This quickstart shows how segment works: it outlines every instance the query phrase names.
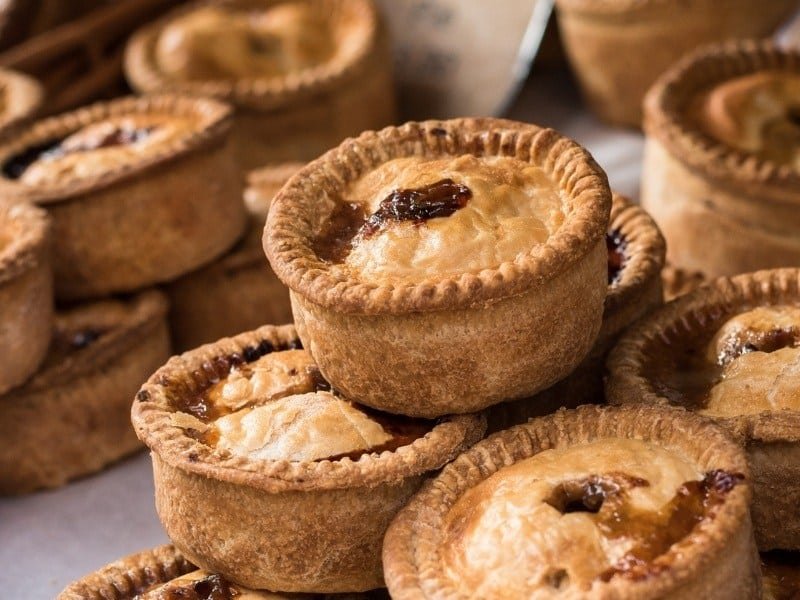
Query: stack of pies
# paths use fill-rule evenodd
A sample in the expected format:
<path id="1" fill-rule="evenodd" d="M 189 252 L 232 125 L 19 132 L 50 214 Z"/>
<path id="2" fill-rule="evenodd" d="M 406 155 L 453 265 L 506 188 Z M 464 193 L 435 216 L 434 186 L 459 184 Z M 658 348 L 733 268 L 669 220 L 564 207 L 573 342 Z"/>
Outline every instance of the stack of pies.
<path id="1" fill-rule="evenodd" d="M 282 3 L 271 0 L 224 0 L 215 2 L 197 2 L 181 8 L 143 29 L 131 38 L 125 56 L 125 72 L 131 86 L 139 92 L 151 93 L 169 90 L 223 99 L 237 107 L 233 135 L 237 163 L 244 173 L 270 162 L 312 159 L 350 135 L 389 124 L 394 118 L 391 59 L 385 30 L 372 0 L 294 0 Z"/>

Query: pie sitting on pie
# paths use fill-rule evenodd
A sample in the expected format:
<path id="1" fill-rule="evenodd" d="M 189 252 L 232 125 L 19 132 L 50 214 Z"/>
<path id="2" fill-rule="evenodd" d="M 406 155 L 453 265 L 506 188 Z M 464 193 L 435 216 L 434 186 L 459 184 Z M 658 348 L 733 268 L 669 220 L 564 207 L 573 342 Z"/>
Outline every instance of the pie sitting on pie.
<path id="1" fill-rule="evenodd" d="M 56 317 L 52 343 L 44 364 L 27 383 L 0 396 L 0 435 L 4 442 L 0 449 L 0 495 L 25 493 L 62 485 L 71 479 L 92 473 L 140 448 L 129 419 L 130 403 L 140 383 L 170 355 L 166 315 L 166 300 L 159 292 L 148 291 L 126 300 L 106 300 L 62 310 Z"/>
<path id="2" fill-rule="evenodd" d="M 126 76 L 134 89 L 147 93 L 168 89 L 230 101 L 237 109 L 233 135 L 238 163 L 243 174 L 269 163 L 312 159 L 352 135 L 389 124 L 395 118 L 390 52 L 387 34 L 372 0 L 224 0 L 215 2 L 195 2 L 179 8 L 136 33 L 127 45 L 125 60 Z"/>
<path id="3" fill-rule="evenodd" d="M 292 326 L 268 326 L 176 356 L 156 372 L 136 396 L 131 417 L 138 435 L 152 451 L 158 514 L 174 544 L 196 565 L 249 588 L 313 593 L 358 592 L 383 586 L 380 552 L 384 532 L 394 514 L 432 473 L 482 436 L 486 425 L 482 416 L 468 415 L 431 420 L 413 419 L 380 413 L 350 401 L 331 388 L 297 338 Z"/>
<path id="4" fill-rule="evenodd" d="M 231 108 L 212 100 L 175 96 L 118 99 L 40 121 L 16 132 L 0 143 L 0 192 L 6 198 L 30 201 L 46 208 L 52 220 L 53 258 L 57 298 L 68 300 L 126 292 L 171 279 L 204 264 L 227 250 L 244 231 L 246 215 L 241 203 L 237 173 L 226 143 L 231 123 Z"/>
<path id="5" fill-rule="evenodd" d="M 415 496 L 393 521 L 385 537 L 383 557 L 387 587 L 394 600 L 434 598 L 481 598 L 486 600 L 524 598 L 664 598 L 747 599 L 760 597 L 760 577 L 749 513 L 750 481 L 744 452 L 719 427 L 686 411 L 650 407 L 616 408 L 585 406 L 573 411 L 560 411 L 490 436 L 457 458 Z"/>
<path id="6" fill-rule="evenodd" d="M 687 57 L 662 76 L 647 95 L 645 126 L 647 135 L 642 186 L 642 205 L 653 215 L 667 238 L 668 261 L 692 271 L 699 271 L 713 277 L 800 264 L 800 113 L 800 50 L 780 49 L 767 42 L 747 41 L 708 47 Z"/>
<path id="7" fill-rule="evenodd" d="M 0 394 L 22 383 L 35 372 L 45 357 L 51 336 L 53 308 L 52 291 L 52 275 L 50 257 L 49 223 L 45 212 L 23 203 L 11 204 L 0 201 L 0 357 Z"/>
<path id="8" fill-rule="evenodd" d="M 762 550 L 800 548 L 800 417 L 800 273 L 795 269 L 782 269 L 719 279 L 681 298 L 650 315 L 625 334 L 610 356 L 608 362 L 607 397 L 614 404 L 671 404 L 685 407 L 717 421 L 727 427 L 746 449 L 753 477 L 754 501 L 752 509 L 756 538 Z"/>
<path id="9" fill-rule="evenodd" d="M 605 175 L 582 147 L 550 130 L 505 120 L 487 119 L 418 122 L 362 134 L 308 165 L 282 189 L 271 205 L 264 236 L 264 246 L 276 275 L 290 288 L 295 321 L 301 338 L 327 379 L 342 393 L 372 407 L 394 413 L 426 417 L 475 411 L 508 399 L 530 396 L 567 375 L 589 351 L 599 329 L 607 286 L 607 253 L 605 241 L 611 198 Z"/>

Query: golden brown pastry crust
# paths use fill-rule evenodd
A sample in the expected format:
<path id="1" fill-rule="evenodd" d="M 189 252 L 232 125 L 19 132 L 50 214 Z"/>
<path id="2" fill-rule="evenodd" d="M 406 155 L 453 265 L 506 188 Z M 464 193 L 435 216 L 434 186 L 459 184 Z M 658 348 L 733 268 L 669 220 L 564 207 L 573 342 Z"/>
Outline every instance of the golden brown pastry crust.
<path id="1" fill-rule="evenodd" d="M 12 204 L 4 203 L 0 205 L 0 353 L 4 357 L 0 366 L 0 394 L 22 383 L 33 374 L 45 357 L 50 340 L 53 314 L 51 261 L 50 254 L 50 226 L 46 213 L 25 203 Z"/>
<path id="2" fill-rule="evenodd" d="M 318 10 L 331 16 L 337 48 L 332 58 L 316 67 L 285 77 L 198 81 L 178 81 L 171 79 L 159 70 L 154 59 L 154 49 L 161 31 L 173 20 L 211 2 L 199 1 L 180 8 L 145 27 L 132 36 L 126 48 L 124 65 L 126 77 L 133 88 L 142 93 L 170 90 L 217 98 L 234 104 L 237 108 L 233 136 L 237 159 L 243 174 L 271 162 L 312 159 L 347 137 L 368 129 L 380 128 L 393 121 L 395 109 L 393 86 L 391 78 L 391 55 L 385 29 L 372 0 L 308 0 Z M 260 0 L 222 0 L 214 5 L 235 9 L 260 9 L 275 2 Z"/>
<path id="3" fill-rule="evenodd" d="M 529 396 L 566 375 L 588 351 L 598 329 L 607 285 L 605 236 L 611 199 L 605 175 L 581 147 L 553 131 L 496 118 L 416 122 L 361 135 L 306 166 L 275 198 L 265 227 L 264 246 L 276 275 L 290 287 L 297 329 L 327 379 L 346 395 L 379 409 L 417 417 L 478 410 L 506 399 Z M 541 167 L 557 187 L 569 209 L 563 225 L 544 243 L 495 268 L 409 283 L 367 283 L 320 259 L 312 248 L 320 225 L 340 202 L 344 187 L 388 160 L 402 156 L 445 157 L 462 155 L 511 156 Z M 396 375 L 386 374 L 385 364 L 396 363 Z M 569 327 L 554 327 L 562 314 Z"/>
<path id="4" fill-rule="evenodd" d="M 0 163 L 5 163 L 26 149 L 64 138 L 84 126 L 120 116 L 149 114 L 172 115 L 195 123 L 190 134 L 174 138 L 157 151 L 97 175 L 83 178 L 69 175 L 55 183 L 41 186 L 29 186 L 5 176 L 0 177 L 0 192 L 11 198 L 28 200 L 47 208 L 53 222 L 54 264 L 57 298 L 62 299 L 85 298 L 132 290 L 173 278 L 214 258 L 230 247 L 242 233 L 245 226 L 245 213 L 240 201 L 236 171 L 226 142 L 231 123 L 231 108 L 213 100 L 165 95 L 139 98 L 128 98 L 102 103 L 38 122 L 8 138 L 0 147 Z"/>
<path id="5" fill-rule="evenodd" d="M 0 69 L 0 95 L 2 99 L 0 111 L 0 132 L 6 132 L 11 128 L 27 120 L 36 114 L 41 107 L 43 96 L 42 86 L 34 79 L 21 73 L 6 69 Z"/>
<path id="6" fill-rule="evenodd" d="M 429 474 L 481 437 L 486 425 L 482 417 L 471 415 L 445 418 L 425 436 L 393 452 L 363 455 L 357 460 L 346 459 L 308 462 L 260 461 L 224 454 L 194 439 L 173 424 L 171 397 L 191 395 L 230 370 L 230 355 L 246 356 L 266 339 L 276 349 L 297 341 L 293 327 L 268 326 L 174 357 L 151 377 L 136 396 L 131 416 L 138 435 L 153 452 L 157 511 L 172 540 L 193 562 L 248 588 L 311 592 L 363 591 L 381 586 L 380 545 L 388 521 Z"/>
<path id="7" fill-rule="evenodd" d="M 686 57 L 662 75 L 645 99 L 645 130 L 647 134 L 641 203 L 658 222 L 667 240 L 669 262 L 693 271 L 700 271 L 710 276 L 728 275 L 800 263 L 800 223 L 796 208 L 800 202 L 800 173 L 789 165 L 776 163 L 726 145 L 710 137 L 695 122 L 689 106 L 698 96 L 716 85 L 738 77 L 764 71 L 789 73 L 795 78 L 800 72 L 800 51 L 780 49 L 768 42 L 740 41 L 704 48 Z"/>
<path id="8" fill-rule="evenodd" d="M 609 374 L 606 384 L 607 399 L 614 404 L 645 404 L 666 405 L 670 402 L 656 388 L 646 373 L 653 361 L 665 360 L 657 345 L 684 338 L 695 332 L 721 326 L 731 315 L 758 306 L 800 303 L 800 273 L 795 269 L 777 269 L 715 280 L 667 305 L 640 322 L 626 333 L 612 352 L 607 363 Z M 760 549 L 782 548 L 787 549 L 800 548 L 800 519 L 797 512 L 800 501 L 797 461 L 800 454 L 800 412 L 782 411 L 742 415 L 730 418 L 713 418 L 717 422 L 726 427 L 747 450 L 754 482 L 753 522 Z"/>
<path id="9" fill-rule="evenodd" d="M 608 583 L 596 582 L 591 589 L 591 598 L 753 598 L 760 594 L 760 580 L 748 509 L 750 494 L 749 476 L 744 454 L 723 431 L 707 421 L 685 411 L 648 407 L 607 408 L 585 406 L 572 411 L 561 411 L 499 433 L 479 443 L 446 467 L 438 477 L 427 484 L 395 518 L 385 538 L 383 557 L 387 584 L 392 597 L 399 600 L 441 597 L 458 598 L 469 597 L 458 585 L 459 574 L 443 572 L 443 525 L 452 507 L 464 493 L 501 469 L 549 448 L 562 448 L 607 437 L 637 438 L 679 452 L 703 471 L 720 470 L 747 475 L 745 482 L 733 488 L 713 519 L 707 520 L 661 557 L 667 568 L 644 579 L 611 578 Z M 564 597 L 581 597 L 581 594 L 569 594 Z"/>
<path id="10" fill-rule="evenodd" d="M 660 274 L 664 264 L 665 242 L 656 224 L 646 212 L 623 195 L 613 194 L 611 216 L 607 236 L 619 235 L 623 241 L 625 259 L 616 281 L 609 284 L 604 306 L 603 321 L 593 348 L 574 372 L 561 381 L 531 398 L 498 404 L 488 409 L 489 431 L 493 432 L 524 422 L 533 417 L 546 415 L 562 407 L 570 408 L 589 403 L 602 403 L 604 399 L 603 387 L 604 361 L 610 349 L 627 326 L 662 303 L 662 284 Z"/>
<path id="11" fill-rule="evenodd" d="M 112 300 L 81 306 L 61 313 L 56 319 L 56 331 L 70 332 L 72 328 L 101 329 L 101 335 L 82 349 L 62 355 L 55 341 L 50 356 L 41 370 L 26 384 L 0 397 L 0 433 L 7 442 L 0 450 L 0 494 L 19 494 L 62 485 L 70 479 L 92 473 L 134 451 L 140 447 L 129 421 L 130 402 L 142 380 L 170 355 L 166 320 L 166 300 L 157 291 L 142 293 L 126 301 Z"/>
<path id="12" fill-rule="evenodd" d="M 661 274 L 664 293 L 664 300 L 668 302 L 676 298 L 692 291 L 705 283 L 707 279 L 705 275 L 698 271 L 690 271 L 666 263 Z"/>
<path id="13" fill-rule="evenodd" d="M 264 255 L 261 239 L 269 205 L 276 193 L 303 164 L 297 163 L 284 163 L 263 168 L 251 173 L 244 194 L 245 205 L 249 214 L 250 227 L 245 237 L 227 254 L 213 262 L 168 284 L 165 288 L 170 300 L 170 326 L 175 352 L 182 352 L 227 336 L 254 329 L 266 323 L 275 324 L 290 323 L 292 319 L 288 290 L 275 275 Z"/>
<path id="14" fill-rule="evenodd" d="M 797 8 L 793 0 L 776 0 L 759 6 L 748 0 L 731 0 L 722 12 L 715 0 L 692 0 L 680 3 L 662 0 L 557 0 L 559 24 L 566 50 L 589 105 L 601 118 L 615 124 L 640 126 L 642 118 L 642 98 L 656 78 L 686 53 L 703 44 L 735 38 L 765 37 L 773 33 Z"/>

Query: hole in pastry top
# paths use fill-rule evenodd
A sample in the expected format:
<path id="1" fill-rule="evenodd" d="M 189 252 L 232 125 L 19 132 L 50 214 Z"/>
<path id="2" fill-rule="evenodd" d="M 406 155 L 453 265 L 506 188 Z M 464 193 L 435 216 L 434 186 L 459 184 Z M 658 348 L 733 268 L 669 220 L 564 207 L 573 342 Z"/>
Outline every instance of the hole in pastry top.
<path id="1" fill-rule="evenodd" d="M 389 160 L 348 185 L 326 220 L 319 223 L 312 246 L 315 253 L 334 270 L 343 269 L 369 281 L 397 280 L 416 282 L 431 276 L 444 276 L 496 267 L 546 242 L 561 226 L 565 219 L 564 199 L 556 183 L 539 167 L 512 157 L 462 155 L 452 158 L 405 157 Z"/>
<path id="2" fill-rule="evenodd" d="M 782 551 L 761 552 L 761 567 L 763 579 L 764 595 L 764 600 L 794 600 L 800 596 L 800 552 Z"/>
<path id="3" fill-rule="evenodd" d="M 526 597 L 535 589 L 569 591 L 579 594 L 598 584 L 619 577 L 640 580 L 670 568 L 669 551 L 677 545 L 691 543 L 688 536 L 706 521 L 713 520 L 728 493 L 745 478 L 740 474 L 717 470 L 704 472 L 681 453 L 643 440 L 604 438 L 593 442 L 547 450 L 503 468 L 463 494 L 446 515 L 441 550 L 445 568 L 477 597 Z"/>
<path id="4" fill-rule="evenodd" d="M 608 253 L 608 283 L 610 287 L 619 282 L 623 270 L 628 260 L 627 251 L 627 243 L 621 232 L 617 230 L 610 230 L 606 235 L 606 245 Z"/>
<path id="5" fill-rule="evenodd" d="M 24 185 L 43 186 L 56 184 L 65 178 L 82 179 L 94 177 L 117 169 L 129 163 L 154 156 L 162 152 L 165 146 L 188 137 L 196 131 L 194 121 L 188 117 L 154 112 L 113 116 L 87 124 L 58 139 L 48 139 L 29 146 L 7 158 L 2 165 L 3 175 Z"/>
<path id="6" fill-rule="evenodd" d="M 727 80 L 697 95 L 687 107 L 689 118 L 699 129 L 712 138 L 737 150 L 753 154 L 765 160 L 800 170 L 800 75 L 781 71 L 763 71 Z"/>
<path id="7" fill-rule="evenodd" d="M 800 410 L 800 306 L 778 305 L 739 309 L 732 314 L 721 311 L 689 335 L 681 335 L 678 340 L 664 335 L 650 354 L 659 358 L 649 361 L 644 372 L 657 392 L 676 404 L 687 406 L 709 416 L 733 417 L 770 411 Z"/>
<path id="8" fill-rule="evenodd" d="M 172 422 L 189 436 L 221 453 L 258 460 L 303 462 L 324 460 L 357 459 L 362 455 L 396 450 L 424 436 L 435 427 L 436 421 L 385 414 L 359 405 L 340 396 L 321 375 L 308 352 L 301 349 L 299 343 L 280 348 L 266 341 L 218 361 L 215 367 L 217 373 L 208 384 L 191 393 L 181 391 L 172 397 Z"/>
<path id="9" fill-rule="evenodd" d="M 333 60 L 338 53 L 347 54 L 351 49 L 346 39 L 337 39 L 340 35 L 332 19 L 331 9 L 315 2 L 297 0 L 281 2 L 262 7 L 227 5 L 206 6 L 184 13 L 166 24 L 155 41 L 154 58 L 159 71 L 175 81 L 211 81 L 259 78 L 276 78 L 311 70 Z"/>

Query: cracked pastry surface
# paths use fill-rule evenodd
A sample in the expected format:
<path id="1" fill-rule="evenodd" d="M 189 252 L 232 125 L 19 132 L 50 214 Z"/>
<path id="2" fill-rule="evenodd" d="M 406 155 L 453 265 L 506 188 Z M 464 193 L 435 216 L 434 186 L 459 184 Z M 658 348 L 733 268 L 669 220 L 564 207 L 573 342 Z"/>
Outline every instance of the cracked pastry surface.
<path id="1" fill-rule="evenodd" d="M 202 396 L 178 407 L 179 412 L 173 414 L 173 423 L 205 443 L 227 453 L 256 460 L 286 460 L 300 462 L 349 457 L 355 459 L 362 454 L 395 449 L 425 435 L 433 426 L 432 422 L 378 414 L 336 395 L 322 378 L 309 353 L 303 350 L 289 349 L 266 354 L 253 362 L 234 367 L 228 377 L 210 387 Z"/>
<path id="2" fill-rule="evenodd" d="M 311 68 L 330 59 L 336 48 L 332 29 L 322 10 L 308 2 L 281 2 L 262 11 L 229 10 L 223 7 L 208 6 L 191 12 L 170 22 L 159 35 L 155 49 L 155 59 L 162 72 L 177 80 L 185 81 L 277 77 Z"/>
<path id="3" fill-rule="evenodd" d="M 718 471 L 702 473 L 693 462 L 679 453 L 651 443 L 634 439 L 607 438 L 560 449 L 547 450 L 504 468 L 465 493 L 453 507 L 445 519 L 443 563 L 451 578 L 477 597 L 509 598 L 526 597 L 535 590 L 543 598 L 588 590 L 597 581 L 607 581 L 616 576 L 638 578 L 667 567 L 663 555 L 705 519 L 711 519 L 727 492 L 740 482 L 742 476 Z"/>
<path id="4" fill-rule="evenodd" d="M 800 75 L 776 71 L 764 71 L 731 79 L 698 96 L 689 108 L 691 118 L 702 131 L 711 137 L 735 149 L 757 155 L 763 159 L 800 169 Z"/>
<path id="5" fill-rule="evenodd" d="M 55 140 L 29 149 L 20 154 L 10 157 L 3 167 L 5 174 L 23 184 L 32 186 L 56 184 L 65 178 L 88 178 L 118 169 L 127 164 L 154 156 L 163 151 L 164 146 L 183 138 L 188 138 L 195 130 L 195 123 L 189 118 L 164 114 L 152 113 L 112 117 L 85 126 L 61 140 Z"/>
<path id="6" fill-rule="evenodd" d="M 562 193 L 542 169 L 511 157 L 479 157 L 463 155 L 453 158 L 432 160 L 421 157 L 398 158 L 388 161 L 351 184 L 343 195 L 346 200 L 321 227 L 315 249 L 318 255 L 332 264 L 331 270 L 343 269 L 366 280 L 379 282 L 389 280 L 414 281 L 495 267 L 520 255 L 545 242 L 565 221 Z"/>

